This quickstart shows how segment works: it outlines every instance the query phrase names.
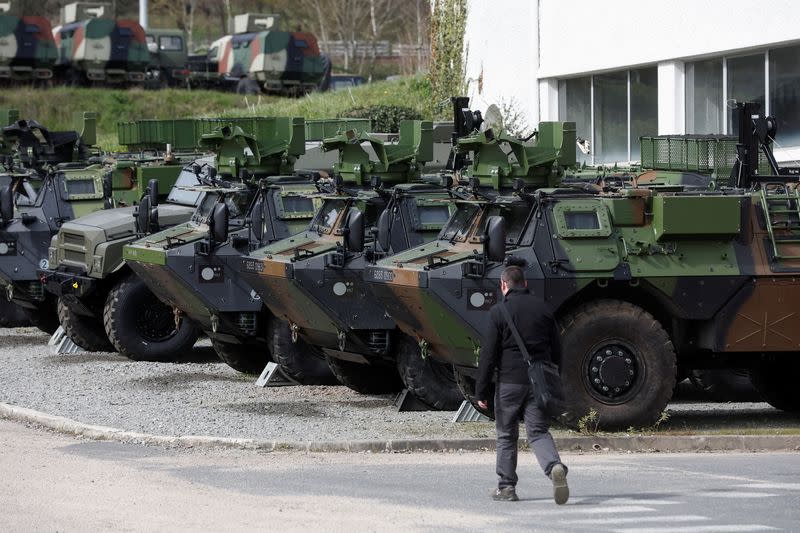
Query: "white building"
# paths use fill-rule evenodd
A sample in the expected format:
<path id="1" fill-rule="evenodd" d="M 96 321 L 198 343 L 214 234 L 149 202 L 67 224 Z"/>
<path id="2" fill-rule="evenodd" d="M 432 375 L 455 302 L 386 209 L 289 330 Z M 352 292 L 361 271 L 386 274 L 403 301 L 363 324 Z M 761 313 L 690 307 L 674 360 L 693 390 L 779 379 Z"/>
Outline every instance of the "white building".
<path id="1" fill-rule="evenodd" d="M 482 109 L 492 103 L 521 111 L 532 128 L 541 120 L 575 120 L 579 136 L 591 141 L 592 155 L 583 159 L 596 162 L 639 160 L 639 135 L 699 133 L 732 133 L 730 101 L 754 100 L 762 103 L 762 109 L 777 118 L 776 155 L 780 161 L 800 159 L 800 0 L 661 0 L 470 0 L 465 40 L 468 86 L 473 108 Z"/>

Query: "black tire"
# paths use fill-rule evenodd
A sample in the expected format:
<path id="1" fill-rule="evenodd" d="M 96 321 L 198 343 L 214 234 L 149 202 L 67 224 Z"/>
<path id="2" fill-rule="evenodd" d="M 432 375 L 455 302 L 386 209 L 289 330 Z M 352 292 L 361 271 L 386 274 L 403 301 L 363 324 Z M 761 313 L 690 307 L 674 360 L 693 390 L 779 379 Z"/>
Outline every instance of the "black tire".
<path id="1" fill-rule="evenodd" d="M 104 310 L 104 326 L 110 340 L 119 353 L 133 360 L 165 362 L 173 361 L 184 355 L 195 344 L 200 332 L 192 322 L 185 318 L 180 321 L 180 325 L 176 329 L 172 308 L 160 301 L 149 289 L 143 281 L 131 273 L 116 285 L 108 295 Z"/>
<path id="2" fill-rule="evenodd" d="M 561 372 L 568 404 L 568 423 L 574 424 L 593 410 L 597 413 L 598 429 L 622 429 L 633 426 L 638 428 L 651 426 L 659 419 L 671 397 L 676 383 L 676 357 L 672 343 L 666 331 L 654 317 L 640 307 L 627 302 L 615 300 L 601 300 L 580 306 L 562 319 L 562 360 Z"/>
<path id="3" fill-rule="evenodd" d="M 214 349 L 221 360 L 233 369 L 246 374 L 260 374 L 271 360 L 268 347 L 262 344 L 249 342 L 237 343 L 227 342 L 212 338 L 211 341 Z"/>
<path id="4" fill-rule="evenodd" d="M 779 359 L 774 361 L 764 362 L 756 368 L 752 369 L 750 373 L 752 383 L 764 400 L 777 409 L 793 413 L 800 413 L 800 394 L 797 388 L 796 378 L 800 369 L 800 361 L 785 359 Z"/>
<path id="5" fill-rule="evenodd" d="M 396 393 L 402 390 L 403 384 L 395 366 L 379 362 L 367 364 L 357 363 L 326 356 L 327 363 L 335 376 L 342 384 L 355 391 L 364 394 L 389 394 Z"/>
<path id="6" fill-rule="evenodd" d="M 749 370 L 745 369 L 698 369 L 690 372 L 689 378 L 693 386 L 703 393 L 712 400 L 720 402 L 754 402 L 763 401 L 760 395 L 752 383 Z"/>
<path id="7" fill-rule="evenodd" d="M 456 382 L 452 365 L 441 362 L 429 357 L 423 359 L 418 343 L 413 342 L 409 337 L 403 335 L 398 339 L 397 356 L 397 369 L 406 388 L 418 399 L 437 410 L 456 410 L 465 399 Z"/>
<path id="8" fill-rule="evenodd" d="M 319 348 L 310 345 L 299 338 L 293 343 L 290 325 L 286 322 L 273 317 L 268 327 L 268 336 L 273 359 L 280 365 L 283 372 L 294 381 L 303 385 L 333 385 L 338 384 L 337 378 L 332 371 Z"/>
<path id="9" fill-rule="evenodd" d="M 251 78 L 247 77 L 243 77 L 239 79 L 236 85 L 236 93 L 244 95 L 256 95 L 262 92 L 260 84 L 255 80 Z"/>
<path id="10" fill-rule="evenodd" d="M 25 311 L 31 324 L 47 334 L 51 335 L 55 333 L 59 326 L 59 320 L 54 302 L 47 298 L 44 302 L 40 303 L 35 310 L 26 308 Z"/>
<path id="11" fill-rule="evenodd" d="M 495 416 L 494 411 L 493 397 L 487 400 L 488 409 L 481 408 L 477 403 L 477 399 L 475 395 L 476 383 L 475 379 L 461 372 L 454 366 L 454 376 L 458 387 L 464 399 L 466 399 L 480 413 L 494 420 Z"/>
<path id="12" fill-rule="evenodd" d="M 23 327 L 32 325 L 30 318 L 23 308 L 12 302 L 6 299 L 4 295 L 0 295 L 0 327 L 6 328 L 19 327 Z"/>
<path id="13" fill-rule="evenodd" d="M 60 324 L 64 330 L 65 334 L 77 345 L 85 350 L 92 352 L 106 352 L 115 351 L 105 331 L 102 319 L 98 319 L 83 315 L 78 314 L 71 310 L 60 298 L 57 303 L 57 311 Z"/>

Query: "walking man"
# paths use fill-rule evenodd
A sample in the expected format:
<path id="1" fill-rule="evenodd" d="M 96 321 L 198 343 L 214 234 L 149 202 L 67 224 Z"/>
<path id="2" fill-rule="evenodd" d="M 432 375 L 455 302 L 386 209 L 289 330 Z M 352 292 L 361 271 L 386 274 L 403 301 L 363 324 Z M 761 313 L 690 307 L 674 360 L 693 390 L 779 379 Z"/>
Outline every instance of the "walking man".
<path id="1" fill-rule="evenodd" d="M 497 439 L 496 471 L 499 477 L 498 487 L 491 495 L 495 501 L 518 501 L 515 489 L 518 478 L 516 472 L 520 418 L 524 420 L 529 444 L 545 474 L 552 480 L 556 504 L 565 504 L 570 496 L 566 478 L 568 468 L 562 463 L 549 429 L 550 419 L 536 405 L 527 372 L 527 364 L 500 307 L 505 304 L 531 357 L 535 360 L 544 359 L 560 365 L 561 357 L 559 334 L 554 318 L 545 302 L 530 292 L 522 269 L 518 266 L 508 266 L 501 275 L 501 291 L 504 297 L 503 302 L 490 309 L 490 324 L 481 348 L 476 391 L 479 407 L 487 409 L 495 372 L 497 379 L 494 405 Z"/>

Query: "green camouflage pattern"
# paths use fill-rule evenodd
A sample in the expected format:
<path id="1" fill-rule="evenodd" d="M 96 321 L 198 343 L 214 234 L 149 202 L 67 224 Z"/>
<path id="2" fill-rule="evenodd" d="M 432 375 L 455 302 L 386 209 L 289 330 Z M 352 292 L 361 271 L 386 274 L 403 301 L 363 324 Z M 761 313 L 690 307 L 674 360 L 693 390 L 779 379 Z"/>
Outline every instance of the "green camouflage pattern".
<path id="1" fill-rule="evenodd" d="M 8 13 L 0 13 L 0 80 L 46 80 L 52 78 L 57 57 L 57 52 L 50 23 L 46 18 L 37 16 L 19 16 Z"/>

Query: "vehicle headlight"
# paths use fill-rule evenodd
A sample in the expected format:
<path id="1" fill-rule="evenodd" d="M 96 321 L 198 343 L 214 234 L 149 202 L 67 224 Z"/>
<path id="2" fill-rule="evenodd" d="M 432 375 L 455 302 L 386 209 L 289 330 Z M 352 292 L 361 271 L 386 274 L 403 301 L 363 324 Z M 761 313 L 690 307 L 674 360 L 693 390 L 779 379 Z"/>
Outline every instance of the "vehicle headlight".
<path id="1" fill-rule="evenodd" d="M 93 260 L 92 269 L 93 272 L 98 272 L 102 271 L 102 256 L 94 256 Z"/>
<path id="2" fill-rule="evenodd" d="M 48 260 L 49 264 L 56 265 L 58 264 L 57 257 L 57 248 L 53 247 L 49 247 L 51 248 L 48 248 Z"/>
<path id="3" fill-rule="evenodd" d="M 7 243 L 3 242 L 0 242 L 0 255 L 4 255 L 8 253 L 10 248 Z"/>

